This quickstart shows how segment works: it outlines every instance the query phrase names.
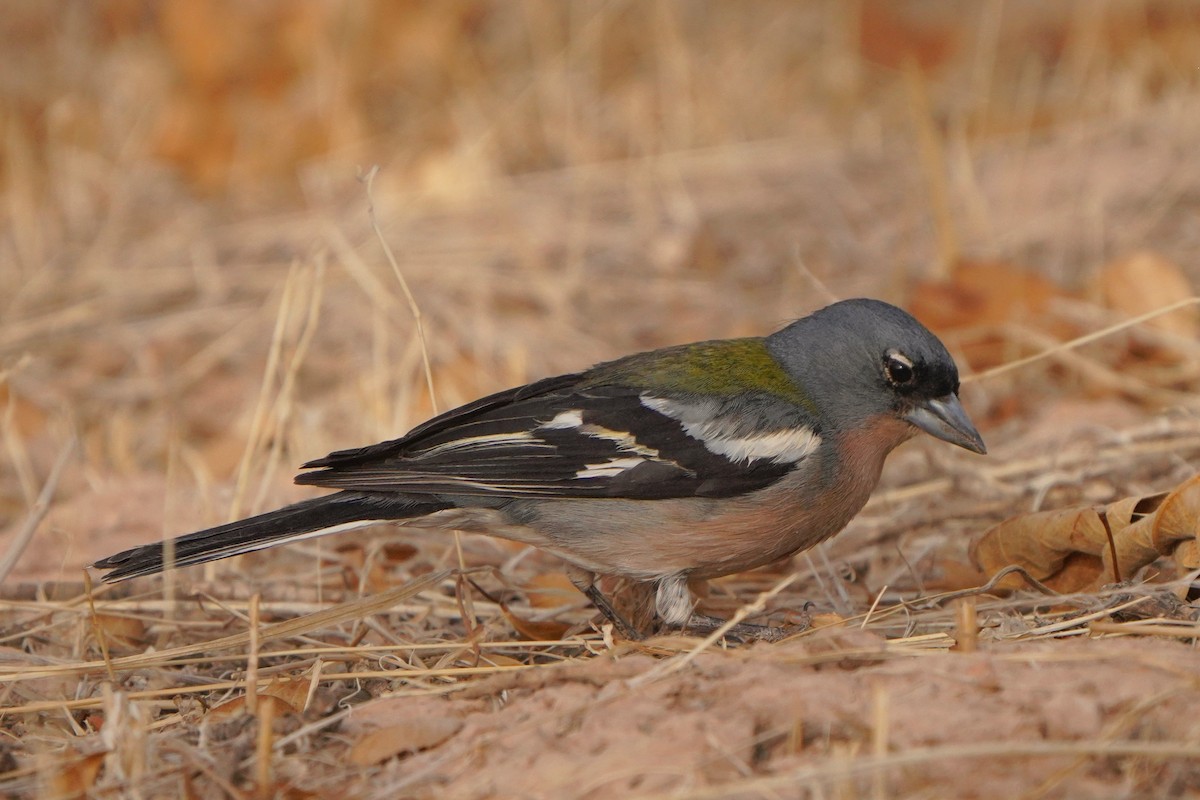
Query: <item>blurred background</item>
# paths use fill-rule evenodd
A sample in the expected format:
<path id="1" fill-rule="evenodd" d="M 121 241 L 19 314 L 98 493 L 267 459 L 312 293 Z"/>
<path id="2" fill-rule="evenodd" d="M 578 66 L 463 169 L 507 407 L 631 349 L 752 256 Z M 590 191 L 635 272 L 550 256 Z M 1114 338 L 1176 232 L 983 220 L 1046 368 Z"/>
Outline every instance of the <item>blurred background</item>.
<path id="1" fill-rule="evenodd" d="M 119 548 L 301 496 L 288 485 L 294 465 L 330 450 L 395 437 L 433 412 L 501 388 L 638 349 L 697 339 L 765 333 L 836 298 L 869 294 L 907 305 L 945 337 L 966 371 L 977 372 L 1191 295 L 1200 267 L 1200 5 L 1188 0 L 1079 0 L 717 2 L 410 0 L 100 0 L 84 3 L 12 0 L 0 18 L 0 277 L 0 532 L 18 528 L 71 437 L 80 443 L 57 487 L 57 502 L 16 575 L 78 579 L 80 565 Z M 992 443 L 1067 398 L 1105 404 L 1104 419 L 1126 420 L 1185 401 L 1197 387 L 1195 315 L 1186 309 L 1126 334 L 965 389 L 967 403 Z M 369 198 L 396 271 L 373 229 Z M 370 199 L 360 177 L 378 165 Z"/>

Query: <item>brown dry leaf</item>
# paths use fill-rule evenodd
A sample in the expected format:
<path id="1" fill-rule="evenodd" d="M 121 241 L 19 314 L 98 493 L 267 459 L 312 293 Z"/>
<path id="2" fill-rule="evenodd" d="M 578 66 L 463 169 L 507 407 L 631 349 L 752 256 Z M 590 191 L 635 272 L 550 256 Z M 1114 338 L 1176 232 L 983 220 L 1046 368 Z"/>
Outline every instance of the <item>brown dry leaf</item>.
<path id="1" fill-rule="evenodd" d="M 310 687 L 310 681 L 306 679 L 281 676 L 273 679 L 269 685 L 260 692 L 260 696 L 270 696 L 276 698 L 284 703 L 287 711 L 298 713 L 304 710 Z"/>
<path id="2" fill-rule="evenodd" d="M 366 565 L 366 550 L 361 542 L 351 541 L 352 542 L 340 543 L 333 548 L 334 552 L 348 570 L 355 571 L 361 570 Z"/>
<path id="3" fill-rule="evenodd" d="M 258 693 L 259 703 L 268 702 L 276 703 L 275 714 L 300 713 L 304 708 L 308 693 L 308 681 L 283 677 L 274 679 L 267 686 L 261 687 Z M 233 718 L 243 713 L 247 705 L 247 697 L 243 694 L 213 708 L 206 715 L 209 720 L 214 722 Z"/>
<path id="4" fill-rule="evenodd" d="M 1164 492 L 1152 495 L 1127 497 L 1109 504 L 1105 506 L 1104 513 L 1114 537 L 1120 536 L 1126 528 L 1137 523 L 1155 513 L 1161 506 L 1168 493 Z"/>
<path id="5" fill-rule="evenodd" d="M 1069 338 L 1078 332 L 1048 312 L 1053 299 L 1069 296 L 1061 287 L 1033 271 L 1008 262 L 963 260 L 955 265 L 948 280 L 935 282 L 927 281 L 917 283 L 908 301 L 908 309 L 932 330 L 944 335 L 977 328 L 997 328 L 1010 324 L 1035 327 L 1058 338 Z M 963 342 L 961 348 L 968 362 L 976 370 L 996 365 L 1012 358 L 1012 343 L 997 336 Z"/>
<path id="6" fill-rule="evenodd" d="M 1004 521 L 986 532 L 971 548 L 971 558 L 988 576 L 1011 564 L 1023 566 L 1033 576 L 1059 592 L 1089 591 L 1118 578 L 1126 579 L 1162 556 L 1174 556 L 1183 567 L 1197 559 L 1197 524 L 1200 519 L 1200 474 L 1182 483 L 1173 492 L 1121 499 L 1103 508 L 1079 508 L 1026 514 Z M 1021 586 L 1021 577 L 1013 575 L 1001 582 L 1002 589 Z"/>
<path id="7" fill-rule="evenodd" d="M 236 718 L 248 712 L 247 695 L 241 695 L 212 708 L 205 716 L 210 722 L 222 722 Z M 287 703 L 278 698 L 260 693 L 259 698 L 259 703 L 276 703 L 275 714 L 285 713 L 296 710 L 288 707 Z"/>
<path id="8" fill-rule="evenodd" d="M 286 90 L 294 83 L 304 65 L 298 49 L 307 54 L 315 46 L 322 28 L 320 3 L 281 3 L 249 4 L 221 0 L 183 0 L 165 5 L 157 19 L 177 88 L 159 119 L 155 153 L 169 160 L 203 190 L 222 190 L 234 174 L 235 164 L 255 174 L 277 174 L 279 169 L 328 148 L 327 120 L 310 118 L 285 104 Z M 244 113 L 249 101 L 253 104 L 254 114 Z"/>
<path id="9" fill-rule="evenodd" d="M 1173 558 L 1180 568 L 1186 571 L 1200 569 L 1200 540 L 1194 539 L 1182 543 L 1175 550 L 1173 554 Z"/>
<path id="10" fill-rule="evenodd" d="M 1059 286 L 1035 272 L 1008 262 L 963 260 L 954 266 L 948 281 L 917 283 L 908 305 L 912 313 L 931 327 L 941 330 L 953 330 L 982 325 L 993 325 L 1011 322 L 1027 323 L 1044 314 L 1051 300 L 1067 295 Z"/>
<path id="11" fill-rule="evenodd" d="M 1200 536 L 1200 487 L 1200 473 L 1181 484 L 1162 499 L 1153 517 L 1153 527 L 1150 539 L 1157 551 L 1165 553 L 1179 547 L 1181 543 L 1189 541 L 1195 542 Z"/>
<path id="12" fill-rule="evenodd" d="M 49 794 L 55 797 L 82 797 L 89 796 L 102 766 L 106 753 L 100 752 L 83 757 L 79 760 L 67 765 L 52 775 L 50 779 Z"/>
<path id="13" fill-rule="evenodd" d="M 97 613 L 95 617 L 95 623 L 105 639 L 106 644 L 110 651 L 125 651 L 140 650 L 144 648 L 145 641 L 146 625 L 142 620 L 124 615 Z"/>
<path id="14" fill-rule="evenodd" d="M 48 416 L 42 408 L 19 394 L 14 392 L 7 383 L 0 380 L 0 410 L 5 416 L 5 424 L 11 426 L 10 430 L 15 434 L 26 440 L 31 439 L 43 431 L 47 422 Z"/>
<path id="15" fill-rule="evenodd" d="M 1200 512 L 1200 475 L 1196 475 L 1181 484 L 1172 491 L 1138 498 L 1129 498 L 1110 505 L 1108 512 L 1111 525 L 1114 513 L 1128 511 L 1131 521 L 1126 528 L 1113 527 L 1117 563 L 1122 577 L 1126 579 L 1161 556 L 1172 555 L 1183 545 L 1196 542 Z M 1112 574 L 1110 553 L 1103 554 L 1106 574 Z M 1117 525 L 1124 523 L 1124 519 L 1118 519 Z"/>
<path id="16" fill-rule="evenodd" d="M 1105 306 L 1129 318 L 1168 306 L 1190 297 L 1195 293 L 1189 280 L 1180 266 L 1159 253 L 1152 251 L 1142 251 L 1114 261 L 1105 266 L 1096 279 L 1098 292 Z M 1153 319 L 1144 324 L 1158 330 L 1191 340 L 1200 336 L 1200 321 L 1195 308 L 1185 308 Z"/>
<path id="17" fill-rule="evenodd" d="M 517 633 L 528 640 L 535 641 L 558 641 L 572 627 L 570 624 L 552 620 L 537 621 L 524 619 L 512 612 L 505 603 L 499 603 L 501 611 Z"/>
<path id="18" fill-rule="evenodd" d="M 1156 541 L 1157 515 L 1153 513 L 1160 508 L 1168 494 L 1161 493 L 1142 497 L 1125 498 L 1106 507 L 1104 513 L 1113 534 L 1113 546 L 1102 551 L 1103 574 L 1113 578 L 1118 575 L 1123 579 L 1131 577 L 1135 572 L 1171 550 L 1180 537 L 1173 539 L 1170 549 L 1163 547 Z M 1117 568 L 1113 570 L 1114 548 Z"/>
<path id="19" fill-rule="evenodd" d="M 337 556 L 343 563 L 342 577 L 344 586 L 348 588 L 364 587 L 368 592 L 382 592 L 394 585 L 391 573 L 380 557 L 370 554 L 361 542 L 352 542 L 340 545 L 336 549 Z"/>
<path id="20" fill-rule="evenodd" d="M 578 590 L 565 573 L 559 572 L 548 572 L 534 576 L 525 585 L 525 593 L 531 606 L 535 608 L 556 608 L 581 602 L 584 598 L 583 594 Z"/>
<path id="21" fill-rule="evenodd" d="M 231 699 L 212 708 L 208 712 L 206 716 L 211 722 L 223 721 L 229 719 L 239 716 L 246 711 L 246 695 L 241 695 Z"/>
<path id="22" fill-rule="evenodd" d="M 971 558 L 988 576 L 1010 565 L 1021 566 L 1037 579 L 1062 592 L 1078 591 L 1082 585 L 1089 585 L 1097 576 L 1077 561 L 1073 563 L 1069 578 L 1059 574 L 1070 555 L 1080 553 L 1094 556 L 1097 574 L 1101 566 L 1099 557 L 1108 544 L 1108 538 L 1098 512 L 1093 508 L 1078 508 L 1026 514 L 1003 521 L 986 532 L 971 548 Z M 1014 589 L 1024 585 L 1020 575 L 1010 575 L 999 584 L 1001 588 Z"/>
<path id="23" fill-rule="evenodd" d="M 926 71 L 936 70 L 953 54 L 959 45 L 959 32 L 944 20 L 907 14 L 894 3 L 883 0 L 873 0 L 862 5 L 858 24 L 860 53 L 865 61 L 896 69 L 911 59 Z"/>
<path id="24" fill-rule="evenodd" d="M 383 561 L 389 565 L 394 566 L 408 561 L 418 554 L 418 549 L 414 546 L 408 543 L 402 542 L 385 543 L 381 549 L 381 557 Z"/>
<path id="25" fill-rule="evenodd" d="M 830 612 L 812 615 L 810 622 L 810 628 L 813 629 L 843 625 L 845 624 L 845 618 L 835 613 Z"/>
<path id="26" fill-rule="evenodd" d="M 397 755 L 427 749 L 442 743 L 458 732 L 464 723 L 460 718 L 449 716 L 429 716 L 411 719 L 407 724 L 383 727 L 367 733 L 353 745 L 347 757 L 349 762 L 357 766 L 367 766 L 375 764 Z"/>
<path id="27" fill-rule="evenodd" d="M 1052 589 L 1065 594 L 1089 590 L 1112 580 L 1112 571 L 1105 572 L 1105 560 L 1099 556 L 1081 552 L 1073 552 L 1068 555 L 1057 572 L 1043 582 Z"/>
<path id="28" fill-rule="evenodd" d="M 986 575 L 974 564 L 957 557 L 938 558 L 925 583 L 927 588 L 931 591 L 954 591 L 977 587 L 988 580 Z"/>

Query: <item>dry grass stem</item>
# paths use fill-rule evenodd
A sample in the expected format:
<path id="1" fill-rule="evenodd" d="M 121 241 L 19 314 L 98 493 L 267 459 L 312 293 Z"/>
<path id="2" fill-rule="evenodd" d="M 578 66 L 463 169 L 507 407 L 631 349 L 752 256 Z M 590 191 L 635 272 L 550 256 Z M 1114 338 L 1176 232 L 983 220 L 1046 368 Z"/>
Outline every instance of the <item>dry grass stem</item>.
<path id="1" fill-rule="evenodd" d="M 964 384 L 991 379 L 997 376 L 1022 369 L 1029 365 L 1100 340 L 1178 310 L 1195 306 L 1200 304 L 1200 297 L 1193 296 L 1120 322 L 1113 324 L 1066 342 L 1058 343 L 1039 352 L 1023 358 L 1013 360 L 981 372 L 964 376 L 962 380 Z"/>
<path id="2" fill-rule="evenodd" d="M 64 469 L 76 450 L 76 441 L 73 437 L 61 450 L 46 480 L 29 510 L 25 519 L 17 530 L 0 560 L 0 583 L 2 583 L 15 566 L 29 544 L 49 510 Z"/>

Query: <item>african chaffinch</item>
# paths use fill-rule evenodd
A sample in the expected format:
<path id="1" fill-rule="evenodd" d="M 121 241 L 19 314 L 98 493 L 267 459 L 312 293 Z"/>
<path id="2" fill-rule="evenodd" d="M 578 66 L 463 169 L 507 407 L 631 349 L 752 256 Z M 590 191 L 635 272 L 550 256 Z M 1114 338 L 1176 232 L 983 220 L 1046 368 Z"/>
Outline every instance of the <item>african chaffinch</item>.
<path id="1" fill-rule="evenodd" d="M 539 547 L 565 560 L 572 580 L 625 635 L 635 636 L 594 583 L 599 574 L 655 583 L 657 616 L 668 626 L 711 631 L 720 621 L 697 614 L 687 580 L 721 576 L 757 567 L 809 548 L 841 530 L 866 503 L 889 453 L 919 430 L 982 455 L 987 450 L 960 403 L 958 369 L 942 343 L 907 312 L 878 300 L 859 299 L 835 303 L 766 337 L 699 342 L 630 355 L 578 373 L 552 377 L 486 397 L 428 420 L 399 439 L 332 454 L 305 464 L 295 482 L 341 490 L 256 516 L 183 536 L 173 542 L 173 566 L 191 565 L 384 521 L 481 532 Z M 166 566 L 161 542 L 118 553 L 95 563 L 113 581 L 160 572 Z"/>

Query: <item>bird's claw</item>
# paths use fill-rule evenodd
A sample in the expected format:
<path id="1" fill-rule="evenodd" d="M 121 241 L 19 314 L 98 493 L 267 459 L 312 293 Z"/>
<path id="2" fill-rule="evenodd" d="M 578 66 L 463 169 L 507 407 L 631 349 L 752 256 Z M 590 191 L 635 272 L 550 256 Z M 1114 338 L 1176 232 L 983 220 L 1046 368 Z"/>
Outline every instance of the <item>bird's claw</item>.
<path id="1" fill-rule="evenodd" d="M 810 625 L 806 622 L 781 626 L 768 626 L 739 622 L 727 627 L 722 636 L 725 640 L 737 643 L 747 643 L 753 641 L 761 641 L 776 642 L 807 629 Z M 726 626 L 728 621 L 706 615 L 694 613 L 687 623 L 680 628 L 683 632 L 694 633 L 707 636 Z"/>

